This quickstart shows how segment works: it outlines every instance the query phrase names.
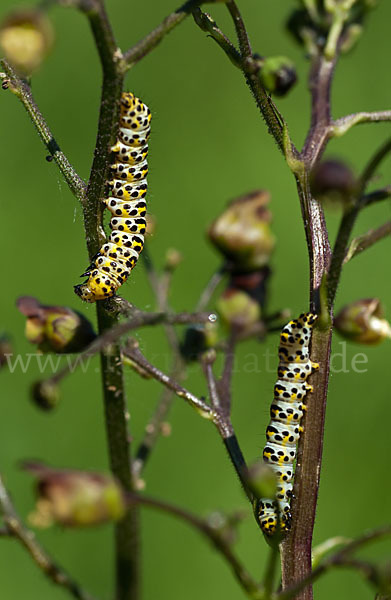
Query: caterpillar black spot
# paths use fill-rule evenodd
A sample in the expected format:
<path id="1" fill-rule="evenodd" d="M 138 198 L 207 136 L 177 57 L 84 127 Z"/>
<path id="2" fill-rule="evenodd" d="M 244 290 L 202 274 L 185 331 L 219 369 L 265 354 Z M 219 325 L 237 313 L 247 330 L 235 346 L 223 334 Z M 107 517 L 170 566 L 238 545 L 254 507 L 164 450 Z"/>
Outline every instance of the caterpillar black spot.
<path id="1" fill-rule="evenodd" d="M 112 179 L 107 183 L 108 195 L 103 201 L 112 215 L 110 223 L 111 233 L 107 241 L 93 259 L 92 265 L 82 274 L 89 279 L 82 284 L 74 286 L 75 292 L 83 301 L 92 302 L 112 297 L 129 276 L 137 261 L 144 244 L 144 236 L 146 229 L 146 201 L 147 183 L 146 178 L 148 171 L 147 158 L 151 116 L 150 109 L 131 93 L 127 92 L 121 95 L 119 135 L 116 143 L 111 149 L 114 159 L 110 169 Z"/>
<path id="2" fill-rule="evenodd" d="M 296 456 L 296 444 L 303 430 L 300 424 L 303 414 L 306 409 L 305 398 L 314 389 L 306 381 L 311 374 L 319 368 L 319 364 L 312 362 L 309 356 L 309 347 L 313 327 L 318 315 L 310 313 L 303 313 L 296 319 L 289 322 L 282 330 L 280 335 L 278 379 L 274 387 L 274 399 L 270 410 L 271 420 L 266 431 L 266 444 L 263 451 L 263 460 L 271 466 L 277 477 L 277 490 L 275 499 L 261 498 L 258 504 L 258 518 L 262 531 L 266 536 L 271 537 L 279 530 L 283 535 L 291 528 L 290 499 L 292 495 L 293 463 Z"/>

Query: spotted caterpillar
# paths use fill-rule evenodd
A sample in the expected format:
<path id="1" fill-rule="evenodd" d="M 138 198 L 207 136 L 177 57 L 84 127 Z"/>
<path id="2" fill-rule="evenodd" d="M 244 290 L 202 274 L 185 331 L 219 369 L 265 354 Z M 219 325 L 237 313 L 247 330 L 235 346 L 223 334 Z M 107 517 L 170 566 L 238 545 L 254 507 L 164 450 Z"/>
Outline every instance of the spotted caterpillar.
<path id="1" fill-rule="evenodd" d="M 151 114 L 149 108 L 131 93 L 123 93 L 121 97 L 119 135 L 116 143 L 111 149 L 114 161 L 110 168 L 112 179 L 107 183 L 108 197 L 102 201 L 111 213 L 110 227 L 112 231 L 109 238 L 93 259 L 92 263 L 82 276 L 87 276 L 88 280 L 82 284 L 74 286 L 75 292 L 83 301 L 92 302 L 112 297 L 129 276 L 143 248 L 146 225 L 146 203 L 144 199 L 147 191 L 146 175 L 148 171 L 147 160 Z"/>
<path id="2" fill-rule="evenodd" d="M 269 537 L 273 536 L 279 529 L 282 535 L 287 532 L 291 526 L 290 499 L 292 495 L 293 464 L 296 454 L 296 444 L 303 430 L 300 424 L 303 414 L 306 409 L 305 398 L 308 393 L 313 391 L 312 386 L 305 382 L 315 370 L 319 369 L 319 364 L 312 362 L 309 356 L 309 346 L 313 327 L 318 315 L 310 313 L 305 313 L 300 315 L 298 319 L 292 320 L 283 328 L 280 335 L 278 379 L 274 387 L 274 399 L 270 410 L 271 420 L 266 431 L 266 444 L 263 451 L 263 460 L 270 465 L 277 477 L 277 488 L 276 499 L 260 498 L 258 505 L 258 517 L 261 528 L 264 534 Z"/>

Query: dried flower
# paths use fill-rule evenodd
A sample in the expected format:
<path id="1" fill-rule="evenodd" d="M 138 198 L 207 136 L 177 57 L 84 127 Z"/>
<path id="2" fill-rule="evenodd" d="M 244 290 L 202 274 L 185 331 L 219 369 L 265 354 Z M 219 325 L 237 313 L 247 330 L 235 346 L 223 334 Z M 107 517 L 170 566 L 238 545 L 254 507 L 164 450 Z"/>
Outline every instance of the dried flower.
<path id="1" fill-rule="evenodd" d="M 71 527 L 83 527 L 121 519 L 124 515 L 126 510 L 126 501 L 124 492 L 118 482 L 110 476 L 92 472 L 49 468 L 41 463 L 27 462 L 22 466 L 37 478 L 37 493 L 38 497 L 35 511 L 30 517 L 31 522 L 37 527 L 47 527 L 55 523 Z"/>
<path id="2" fill-rule="evenodd" d="M 21 313 L 27 316 L 25 332 L 27 339 L 32 343 L 37 344 L 39 350 L 43 352 L 70 353 L 82 351 L 95 339 L 96 335 L 90 322 L 81 314 L 67 307 L 55 306 L 48 306 L 40 304 L 38 300 L 29 296 L 24 296 L 17 299 L 17 306 Z"/>
<path id="3" fill-rule="evenodd" d="M 247 195 L 235 199 L 229 203 L 226 209 L 212 224 L 209 229 L 209 238 L 214 245 L 231 263 L 233 269 L 239 271 L 253 271 L 268 264 L 275 245 L 275 238 L 270 228 L 271 213 L 267 206 L 271 198 L 267 191 L 255 191 Z"/>
<path id="4" fill-rule="evenodd" d="M 340 311 L 334 321 L 335 327 L 339 334 L 351 341 L 367 345 L 375 345 L 381 342 L 385 339 L 391 339 L 391 325 L 383 316 L 384 311 L 379 300 L 375 298 L 370 299 L 362 299 L 347 305 Z"/>
<path id="5" fill-rule="evenodd" d="M 13 11 L 7 15 L 0 26 L 0 45 L 7 59 L 17 69 L 27 76 L 28 76 L 39 67 L 50 51 L 53 44 L 54 36 L 53 29 L 50 22 L 47 18 L 40 10 L 29 9 Z"/>

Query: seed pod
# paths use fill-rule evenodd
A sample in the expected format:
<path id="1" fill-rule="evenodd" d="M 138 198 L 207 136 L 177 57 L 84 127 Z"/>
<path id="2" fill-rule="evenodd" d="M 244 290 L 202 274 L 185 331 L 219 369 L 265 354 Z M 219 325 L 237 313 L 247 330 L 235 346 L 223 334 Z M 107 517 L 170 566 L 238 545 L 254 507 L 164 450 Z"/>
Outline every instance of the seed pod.
<path id="1" fill-rule="evenodd" d="M 375 345 L 380 343 L 387 338 L 391 340 L 391 325 L 383 316 L 384 311 L 379 299 L 373 298 L 371 299 L 362 299 L 347 305 L 341 310 L 334 320 L 334 324 L 336 329 L 340 335 L 349 340 L 360 344 L 371 345 Z"/>
<path id="2" fill-rule="evenodd" d="M 31 390 L 32 398 L 34 403 L 42 410 L 49 411 L 56 407 L 59 402 L 60 398 L 60 389 L 58 385 L 50 380 L 45 381 L 39 381 L 34 383 Z"/>
<path id="3" fill-rule="evenodd" d="M 71 527 L 81 527 L 95 525 L 105 522 L 119 520 L 124 516 L 126 509 L 126 501 L 124 492 L 118 482 L 110 476 L 99 473 L 91 472 L 50 468 L 40 463 L 27 462 L 22 466 L 36 477 L 37 498 L 35 512 L 29 517 L 33 524 L 40 527 L 47 527 L 55 523 Z"/>
<path id="4" fill-rule="evenodd" d="M 29 296 L 22 296 L 17 301 L 17 306 L 21 313 L 27 317 L 25 332 L 27 338 L 31 343 L 36 344 L 41 352 L 70 353 L 79 352 L 84 349 L 95 339 L 96 335 L 90 322 L 81 314 L 67 307 L 55 306 L 48 306 L 40 304 L 38 300 Z"/>
<path id="5" fill-rule="evenodd" d="M 263 59 L 259 73 L 259 75 L 262 85 L 271 93 L 277 96 L 285 96 L 297 81 L 297 74 L 293 63 L 289 58 L 281 56 L 276 56 Z"/>
<path id="6" fill-rule="evenodd" d="M 254 300 L 245 292 L 233 288 L 229 288 L 223 292 L 216 304 L 217 309 L 224 323 L 231 329 L 236 329 L 243 333 L 248 332 L 254 325 L 260 321 L 261 315 L 261 309 L 258 303 Z"/>
<path id="7" fill-rule="evenodd" d="M 53 29 L 50 22 L 47 18 L 41 11 L 32 9 L 28 10 L 17 10 L 7 15 L 0 26 L 0 45 L 8 61 L 25 76 L 29 76 L 38 68 L 49 53 L 53 45 L 54 35 Z"/>
<path id="8" fill-rule="evenodd" d="M 232 270 L 241 272 L 246 271 L 253 271 L 268 264 L 275 245 L 275 238 L 271 230 L 271 213 L 267 206 L 270 200 L 270 194 L 266 191 L 258 190 L 230 202 L 224 212 L 210 225 L 208 234 L 210 240 L 214 245 L 225 257 L 230 263 Z"/>

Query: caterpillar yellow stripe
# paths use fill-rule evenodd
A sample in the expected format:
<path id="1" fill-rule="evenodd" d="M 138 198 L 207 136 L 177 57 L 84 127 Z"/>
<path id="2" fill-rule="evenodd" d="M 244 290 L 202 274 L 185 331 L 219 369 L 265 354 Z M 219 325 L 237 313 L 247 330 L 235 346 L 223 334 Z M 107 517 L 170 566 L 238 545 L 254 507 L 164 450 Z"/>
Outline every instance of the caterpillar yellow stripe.
<path id="1" fill-rule="evenodd" d="M 274 387 L 274 399 L 270 410 L 271 420 L 266 431 L 266 444 L 263 451 L 263 460 L 271 466 L 277 477 L 277 489 L 276 498 L 261 498 L 258 503 L 258 517 L 261 529 L 266 536 L 271 537 L 278 531 L 283 535 L 291 528 L 290 500 L 292 495 L 293 463 L 295 459 L 297 442 L 303 430 L 301 422 L 306 406 L 306 395 L 312 391 L 312 387 L 306 381 L 311 374 L 319 368 L 319 364 L 312 362 L 309 356 L 309 347 L 313 327 L 317 318 L 317 314 L 309 313 L 303 313 L 296 319 L 289 322 L 282 330 L 280 335 L 278 379 Z"/>
<path id="2" fill-rule="evenodd" d="M 84 283 L 74 286 L 75 292 L 82 300 L 90 303 L 112 297 L 129 276 L 137 261 L 144 244 L 144 236 L 146 229 L 146 201 L 147 183 L 146 178 L 148 171 L 147 161 L 151 114 L 150 109 L 130 92 L 126 92 L 121 95 L 120 110 L 120 124 L 118 137 L 116 143 L 111 149 L 114 160 L 110 168 L 112 178 L 107 185 L 108 196 L 102 201 L 112 214 L 110 223 L 111 233 L 107 241 L 95 256 L 90 267 L 81 275 L 89 278 Z"/>

